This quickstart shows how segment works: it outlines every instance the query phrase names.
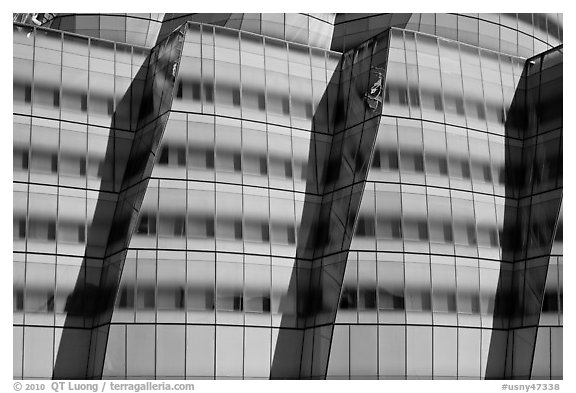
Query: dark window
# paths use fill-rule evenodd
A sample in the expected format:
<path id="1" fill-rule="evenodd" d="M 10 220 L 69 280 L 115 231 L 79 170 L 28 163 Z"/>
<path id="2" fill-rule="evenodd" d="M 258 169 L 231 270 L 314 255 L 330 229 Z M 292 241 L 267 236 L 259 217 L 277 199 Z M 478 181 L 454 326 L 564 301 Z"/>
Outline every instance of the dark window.
<path id="1" fill-rule="evenodd" d="M 465 179 L 469 179 L 470 177 L 470 163 L 469 165 L 468 161 L 462 161 L 461 163 L 462 173 L 462 177 Z"/>
<path id="2" fill-rule="evenodd" d="M 210 217 L 206 219 L 206 236 L 212 238 L 214 237 L 215 227 L 214 223 L 214 219 L 211 217 Z"/>
<path id="3" fill-rule="evenodd" d="M 234 222 L 234 238 L 237 240 L 242 240 L 243 236 L 242 231 L 242 222 L 238 220 Z"/>
<path id="4" fill-rule="evenodd" d="M 373 217 L 362 217 L 362 216 L 358 218 L 358 220 L 356 230 L 356 235 L 362 237 L 374 237 L 375 233 L 375 226 Z"/>
<path id="5" fill-rule="evenodd" d="M 24 308 L 24 294 L 22 289 L 18 289 L 13 292 L 14 302 L 14 307 L 15 311 L 18 310 L 23 310 Z"/>
<path id="6" fill-rule="evenodd" d="M 21 167 L 23 169 L 28 169 L 29 167 L 29 151 L 30 150 L 26 149 L 21 152 L 22 156 Z"/>
<path id="7" fill-rule="evenodd" d="M 258 108 L 263 111 L 265 111 L 266 107 L 265 102 L 265 97 L 264 93 L 258 93 Z"/>
<path id="8" fill-rule="evenodd" d="M 458 115 L 463 116 L 465 115 L 464 108 L 464 103 L 462 98 L 461 97 L 457 97 L 456 100 L 456 111 Z"/>
<path id="9" fill-rule="evenodd" d="M 456 312 L 456 298 L 455 293 L 448 293 L 446 294 L 447 298 L 447 306 L 448 312 Z"/>
<path id="10" fill-rule="evenodd" d="M 53 173 L 57 173 L 58 169 L 58 158 L 56 153 L 55 153 L 51 155 L 51 170 Z"/>
<path id="11" fill-rule="evenodd" d="M 444 157 L 440 157 L 438 160 L 439 169 L 439 173 L 442 175 L 447 175 L 448 173 L 448 168 L 447 159 Z"/>
<path id="12" fill-rule="evenodd" d="M 59 107 L 60 105 L 60 94 L 59 90 L 54 90 L 53 93 L 53 106 L 55 107 Z"/>
<path id="13" fill-rule="evenodd" d="M 214 301 L 214 291 L 213 293 L 212 289 L 206 289 L 205 292 L 205 309 L 208 310 L 214 310 L 215 306 Z"/>
<path id="14" fill-rule="evenodd" d="M 214 85 L 210 83 L 205 83 L 204 86 L 205 101 L 208 102 L 214 102 Z"/>
<path id="15" fill-rule="evenodd" d="M 373 167 L 377 168 L 393 170 L 398 170 L 399 164 L 398 156 L 397 151 L 393 150 L 385 151 L 376 150 L 374 156 L 372 164 Z"/>
<path id="16" fill-rule="evenodd" d="M 196 101 L 199 101 L 201 98 L 201 92 L 200 83 L 196 82 L 194 82 L 191 84 L 192 90 L 192 99 Z"/>
<path id="17" fill-rule="evenodd" d="M 498 247 L 498 232 L 494 229 L 489 229 L 489 233 L 490 245 L 492 247 Z"/>
<path id="18" fill-rule="evenodd" d="M 301 180 L 307 180 L 307 171 L 308 166 L 307 162 L 301 162 L 302 167 L 300 176 Z"/>
<path id="19" fill-rule="evenodd" d="M 443 106 L 441 94 L 435 93 L 433 97 L 434 99 L 434 104 L 435 110 L 439 111 L 443 111 Z"/>
<path id="20" fill-rule="evenodd" d="M 367 236 L 366 235 L 365 227 L 364 223 L 365 219 L 364 217 L 359 217 L 358 220 L 356 227 L 356 236 L 363 237 Z"/>
<path id="21" fill-rule="evenodd" d="M 182 90 L 183 86 L 183 82 L 181 81 L 179 81 L 177 89 L 177 92 L 176 97 L 180 99 L 183 97 Z"/>
<path id="22" fill-rule="evenodd" d="M 394 239 L 398 239 L 402 238 L 402 227 L 401 220 L 399 219 L 392 219 L 390 222 L 392 237 Z"/>
<path id="23" fill-rule="evenodd" d="M 18 236 L 20 239 L 24 239 L 26 236 L 26 219 L 24 218 L 19 218 L 18 221 Z"/>
<path id="24" fill-rule="evenodd" d="M 177 160 L 178 166 L 185 166 L 186 164 L 186 152 L 184 147 L 178 147 L 177 150 Z"/>
<path id="25" fill-rule="evenodd" d="M 25 230 L 28 237 L 33 239 L 50 240 L 55 240 L 56 236 L 56 224 L 54 220 L 42 221 L 35 221 L 31 219 L 28 225 Z M 24 227 L 24 222 L 19 224 L 20 226 L 19 232 L 23 231 L 22 227 Z"/>
<path id="26" fill-rule="evenodd" d="M 424 172 L 424 164 L 423 155 L 420 153 L 418 153 L 414 155 L 414 161 L 415 171 L 418 172 Z"/>
<path id="27" fill-rule="evenodd" d="M 270 298 L 265 296 L 265 297 L 262 298 L 262 311 L 265 312 L 270 312 L 271 309 L 270 304 Z"/>
<path id="28" fill-rule="evenodd" d="M 444 241 L 447 243 L 452 243 L 453 241 L 452 225 L 448 222 L 443 223 Z"/>
<path id="29" fill-rule="evenodd" d="M 87 170 L 86 158 L 85 157 L 81 157 L 83 158 L 80 158 L 79 167 L 79 172 L 81 176 L 86 176 Z"/>
<path id="30" fill-rule="evenodd" d="M 24 84 L 14 83 L 13 86 L 13 94 L 14 100 L 21 101 L 23 100 L 24 102 L 29 103 L 31 102 L 31 88 L 30 84 Z"/>
<path id="31" fill-rule="evenodd" d="M 238 311 L 242 311 L 243 309 L 243 299 L 241 295 L 235 295 L 233 298 L 233 310 Z"/>
<path id="32" fill-rule="evenodd" d="M 399 104 L 403 106 L 407 106 L 408 104 L 408 97 L 407 92 L 405 88 L 401 88 L 398 90 L 399 98 Z"/>
<path id="33" fill-rule="evenodd" d="M 129 287 L 123 287 L 121 290 L 119 303 L 119 307 L 122 308 L 133 308 L 134 306 L 133 288 Z"/>
<path id="34" fill-rule="evenodd" d="M 31 101 L 31 86 L 30 84 L 26 84 L 24 88 L 25 94 L 25 101 L 26 103 L 30 103 Z"/>
<path id="35" fill-rule="evenodd" d="M 492 182 L 492 175 L 490 165 L 484 165 L 482 169 L 483 171 L 484 180 L 487 182 Z"/>
<path id="36" fill-rule="evenodd" d="M 212 149 L 208 149 L 206 152 L 206 168 L 213 169 L 214 169 L 214 150 Z"/>
<path id="37" fill-rule="evenodd" d="M 374 289 L 363 290 L 364 309 L 376 309 L 376 290 Z"/>
<path id="38" fill-rule="evenodd" d="M 292 165 L 290 160 L 286 160 L 284 163 L 284 167 L 285 175 L 286 178 L 293 178 Z"/>
<path id="39" fill-rule="evenodd" d="M 396 170 L 398 170 L 399 166 L 399 163 L 397 153 L 396 151 L 390 151 L 385 153 L 388 159 L 388 165 L 389 169 Z"/>
<path id="40" fill-rule="evenodd" d="M 233 154 L 234 168 L 235 171 L 240 171 L 242 170 L 241 161 L 241 157 L 240 153 L 237 152 Z"/>
<path id="41" fill-rule="evenodd" d="M 408 89 L 410 101 L 411 106 L 415 107 L 419 107 L 420 105 L 420 101 L 417 88 L 411 87 Z"/>
<path id="42" fill-rule="evenodd" d="M 269 227 L 268 223 L 262 223 L 261 226 L 261 233 L 262 241 L 265 242 L 270 242 Z"/>
<path id="43" fill-rule="evenodd" d="M 475 228 L 473 225 L 468 225 L 466 228 L 468 240 L 469 245 L 475 245 L 477 244 Z"/>
<path id="44" fill-rule="evenodd" d="M 430 311 L 432 307 L 431 306 L 431 297 L 430 292 L 425 290 L 421 292 L 421 298 L 422 304 L 421 302 L 422 310 L 425 311 Z"/>
<path id="45" fill-rule="evenodd" d="M 312 106 L 310 102 L 305 102 L 305 115 L 307 119 L 312 119 L 313 117 L 313 115 Z"/>
<path id="46" fill-rule="evenodd" d="M 163 146 L 160 155 L 159 160 L 159 164 L 167 165 L 169 161 L 169 147 L 167 146 Z"/>
<path id="47" fill-rule="evenodd" d="M 232 98 L 234 107 L 235 106 L 240 106 L 240 90 L 236 88 L 234 88 L 232 92 Z"/>
<path id="48" fill-rule="evenodd" d="M 356 309 L 357 307 L 357 299 L 356 288 L 352 288 L 348 287 L 343 289 L 340 301 L 340 308 L 343 309 Z"/>
<path id="49" fill-rule="evenodd" d="M 404 303 L 404 297 L 402 296 L 394 295 L 392 296 L 393 304 L 393 308 L 396 310 L 402 310 L 405 308 Z"/>
<path id="50" fill-rule="evenodd" d="M 143 298 L 144 302 L 144 308 L 150 309 L 155 307 L 155 293 L 154 289 L 145 289 L 141 291 L 142 293 Z"/>
<path id="51" fill-rule="evenodd" d="M 381 168 L 380 153 L 380 151 L 379 150 L 375 150 L 372 162 L 372 164 L 371 164 L 373 168 L 377 168 L 377 169 Z"/>
<path id="52" fill-rule="evenodd" d="M 55 221 L 49 221 L 48 224 L 47 239 L 50 240 L 55 240 L 56 238 L 56 225 Z"/>
<path id="53" fill-rule="evenodd" d="M 471 312 L 474 314 L 479 314 L 480 312 L 480 299 L 479 294 L 475 294 L 477 293 L 471 295 Z"/>
<path id="54" fill-rule="evenodd" d="M 288 244 L 295 244 L 295 237 L 294 226 L 290 225 L 288 225 L 287 230 L 287 236 Z"/>
<path id="55" fill-rule="evenodd" d="M 497 117 L 498 122 L 502 124 L 506 123 L 505 122 L 505 112 L 504 108 L 500 107 L 499 107 L 495 109 Z"/>
<path id="56" fill-rule="evenodd" d="M 428 240 L 428 229 L 427 224 L 424 220 L 424 222 L 419 222 L 418 225 L 418 236 L 420 240 Z"/>
<path id="57" fill-rule="evenodd" d="M 84 225 L 79 225 L 78 228 L 78 242 L 81 243 L 85 242 L 85 229 Z"/>
<path id="58" fill-rule="evenodd" d="M 152 235 L 156 234 L 156 221 L 155 217 L 145 213 L 141 215 L 140 221 L 137 232 L 139 234 Z"/>
<path id="59" fill-rule="evenodd" d="M 557 293 L 555 292 L 547 292 L 549 291 L 545 292 L 543 301 L 542 310 L 544 312 L 556 312 L 559 310 L 558 306 Z"/>
<path id="60" fill-rule="evenodd" d="M 289 101 L 287 97 L 283 97 L 282 100 L 282 113 L 285 115 L 289 115 L 290 113 Z"/>
<path id="61" fill-rule="evenodd" d="M 259 158 L 260 174 L 262 175 L 266 175 L 267 173 L 267 161 L 266 156 L 262 156 Z"/>
<path id="62" fill-rule="evenodd" d="M 81 94 L 81 110 L 82 112 L 86 112 L 87 110 L 87 94 Z"/>
<path id="63" fill-rule="evenodd" d="M 185 225 L 185 221 L 183 217 L 177 217 L 175 218 L 174 219 L 174 236 L 177 237 L 184 237 L 186 236 Z"/>
<path id="64" fill-rule="evenodd" d="M 478 102 L 476 106 L 477 110 L 477 117 L 482 120 L 484 120 L 486 119 L 485 108 L 484 110 L 484 105 L 482 102 Z"/>
<path id="65" fill-rule="evenodd" d="M 379 310 L 404 310 L 404 299 L 403 295 L 393 294 L 389 292 L 383 288 L 379 288 Z"/>
<path id="66" fill-rule="evenodd" d="M 502 185 L 506 184 L 505 183 L 506 177 L 506 170 L 504 166 L 498 169 L 498 183 Z"/>
<path id="67" fill-rule="evenodd" d="M 175 304 L 175 308 L 178 309 L 184 309 L 185 307 L 185 292 L 183 288 L 176 288 L 174 291 Z"/>

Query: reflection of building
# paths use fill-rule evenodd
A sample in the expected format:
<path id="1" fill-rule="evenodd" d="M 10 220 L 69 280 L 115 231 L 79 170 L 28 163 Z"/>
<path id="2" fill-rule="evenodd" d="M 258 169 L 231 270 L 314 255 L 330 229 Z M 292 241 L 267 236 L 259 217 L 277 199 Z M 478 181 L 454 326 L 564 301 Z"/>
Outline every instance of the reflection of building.
<path id="1" fill-rule="evenodd" d="M 426 378 L 562 378 L 562 45 L 562 18 L 556 14 L 386 14 L 209 14 L 77 15 L 50 14 L 42 27 L 14 23 L 14 377 L 21 378 Z"/>

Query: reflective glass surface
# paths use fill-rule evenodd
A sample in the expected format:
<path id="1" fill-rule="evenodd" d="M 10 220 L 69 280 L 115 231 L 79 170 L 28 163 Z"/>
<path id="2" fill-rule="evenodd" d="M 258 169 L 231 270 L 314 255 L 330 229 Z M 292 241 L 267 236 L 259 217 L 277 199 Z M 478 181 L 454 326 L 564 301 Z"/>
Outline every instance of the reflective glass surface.
<path id="1" fill-rule="evenodd" d="M 562 17 L 553 14 L 56 14 L 41 28 L 15 22 L 13 38 L 13 270 L 14 378 L 152 379 L 405 379 L 562 378 L 562 140 L 562 45 Z"/>

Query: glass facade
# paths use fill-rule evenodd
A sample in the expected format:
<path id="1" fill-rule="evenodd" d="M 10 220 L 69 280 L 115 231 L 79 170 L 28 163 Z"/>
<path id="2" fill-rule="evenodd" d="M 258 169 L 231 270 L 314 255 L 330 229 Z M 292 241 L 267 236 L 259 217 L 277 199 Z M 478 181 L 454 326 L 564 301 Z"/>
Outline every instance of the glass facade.
<path id="1" fill-rule="evenodd" d="M 555 379 L 562 377 L 562 74 L 562 14 L 151 14 L 107 15 L 55 14 L 42 28 L 14 22 L 14 378 L 151 379 Z"/>
<path id="2" fill-rule="evenodd" d="M 45 24 L 44 22 L 43 26 L 58 30 L 62 30 L 96 38 L 101 38 L 119 42 L 151 48 L 157 43 L 158 36 L 165 14 L 161 13 L 130 13 L 126 14 L 57 14 Z"/>
<path id="3" fill-rule="evenodd" d="M 550 50 L 547 71 L 541 70 L 541 56 L 525 60 L 424 34 L 392 28 L 388 34 L 390 39 L 383 109 L 371 164 L 350 249 L 334 331 L 327 378 L 371 378 L 446 379 L 558 377 L 549 364 L 532 365 L 537 330 L 543 309 L 544 288 L 550 255 L 561 199 L 561 108 L 561 49 Z M 561 348 L 540 344 L 551 358 L 561 359 Z M 372 352 L 352 343 L 370 337 Z M 546 327 L 543 334 L 560 334 L 556 324 Z M 385 361 L 391 351 L 405 361 Z M 547 136 L 540 142 L 535 138 L 538 131 Z M 550 307 L 558 310 L 557 296 Z M 514 369 L 502 368 L 503 360 Z M 547 73 L 545 84 L 539 75 Z M 432 348 L 443 348 L 441 355 Z"/>
<path id="4" fill-rule="evenodd" d="M 390 27 L 395 27 L 429 34 L 515 56 L 529 57 L 561 44 L 563 39 L 563 14 L 552 13 L 544 14 L 515 13 L 491 14 L 486 13 L 438 14 L 427 13 L 383 14 L 338 14 L 335 20 L 334 34 L 331 49 L 341 51 L 353 48 L 362 42 Z"/>

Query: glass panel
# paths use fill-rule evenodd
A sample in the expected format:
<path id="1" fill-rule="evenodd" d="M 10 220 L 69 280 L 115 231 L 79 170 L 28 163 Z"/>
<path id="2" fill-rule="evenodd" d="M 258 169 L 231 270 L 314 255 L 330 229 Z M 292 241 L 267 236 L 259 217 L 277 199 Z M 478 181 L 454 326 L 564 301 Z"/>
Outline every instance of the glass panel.
<path id="1" fill-rule="evenodd" d="M 270 349 L 271 341 L 271 329 L 247 327 L 245 329 L 245 341 L 244 346 L 245 350 L 244 357 L 244 378 L 263 378 L 268 379 L 270 376 L 270 361 L 271 353 Z"/>
<path id="2" fill-rule="evenodd" d="M 349 326 L 336 325 L 334 328 L 327 374 L 328 377 L 343 377 L 349 375 L 349 366 L 350 362 L 349 355 L 350 348 L 349 337 Z"/>
<path id="3" fill-rule="evenodd" d="M 391 258 L 384 254 L 378 256 L 377 268 L 379 321 L 384 322 L 386 321 L 403 323 L 405 321 L 404 270 L 404 266 L 401 255 L 397 255 L 395 258 Z"/>
<path id="4" fill-rule="evenodd" d="M 420 379 L 428 379 L 432 377 L 432 327 L 427 327 L 407 326 L 407 353 L 407 375 L 409 378 Z"/>
<path id="5" fill-rule="evenodd" d="M 243 237 L 242 228 L 242 198 L 239 198 L 239 195 L 234 193 L 218 192 L 216 194 L 216 208 L 217 214 L 216 233 L 217 239 L 237 240 L 241 241 Z"/>
<path id="6" fill-rule="evenodd" d="M 376 218 L 377 222 L 376 229 L 376 235 L 378 239 L 386 239 L 390 241 L 399 241 L 403 238 L 402 229 L 402 224 L 400 215 L 401 209 L 401 196 L 399 192 L 390 191 L 381 191 L 377 189 L 375 194 L 376 196 Z M 379 242 L 379 249 L 385 250 L 385 245 L 380 246 L 381 242 Z M 398 245 L 397 247 L 392 249 L 398 249 Z"/>
<path id="7" fill-rule="evenodd" d="M 244 305 L 246 313 L 255 313 L 261 315 L 246 315 L 246 322 L 252 324 L 267 325 L 271 322 L 269 316 L 270 310 L 270 300 L 271 274 L 270 270 L 269 259 L 265 257 L 246 256 L 244 287 Z"/>
<path id="8" fill-rule="evenodd" d="M 218 322 L 225 322 L 237 324 L 242 324 L 244 321 L 243 312 L 244 308 L 243 299 L 243 262 L 241 256 L 232 255 L 227 257 L 233 261 L 227 262 L 223 254 L 219 254 L 217 258 L 222 259 L 217 262 L 216 282 L 217 292 L 216 302 L 217 314 Z"/>
<path id="9" fill-rule="evenodd" d="M 53 350 L 54 328 L 24 327 L 24 350 L 23 377 L 44 378 L 48 379 L 52 377 L 53 365 Z"/>
<path id="10" fill-rule="evenodd" d="M 158 378 L 175 377 L 184 378 L 185 352 L 185 348 L 183 344 L 185 341 L 185 326 L 180 326 L 158 325 L 156 334 L 157 336 L 157 349 L 156 372 L 155 376 Z"/>
<path id="11" fill-rule="evenodd" d="M 138 256 L 137 265 L 137 277 L 136 300 L 136 321 L 149 322 L 155 321 L 156 312 L 156 256 L 154 251 L 150 252 L 146 252 L 140 251 Z M 134 333 L 143 335 L 154 334 L 154 329 L 151 333 L 143 328 Z M 149 367 L 153 367 L 154 363 L 153 364 Z"/>
<path id="12" fill-rule="evenodd" d="M 379 326 L 379 367 L 378 374 L 382 377 L 392 379 L 404 379 L 406 374 L 406 328 L 403 326 Z"/>
<path id="13" fill-rule="evenodd" d="M 216 326 L 216 377 L 232 377 L 241 378 L 243 375 L 243 327 L 236 327 Z"/>
<path id="14" fill-rule="evenodd" d="M 214 297 L 215 275 L 216 266 L 213 254 L 203 253 L 188 253 L 187 259 L 187 297 L 186 301 L 187 313 L 187 322 L 214 322 Z"/>
<path id="15" fill-rule="evenodd" d="M 127 377 L 131 379 L 155 374 L 155 326 L 137 325 L 127 326 L 127 349 L 126 353 L 127 359 Z"/>
<path id="16" fill-rule="evenodd" d="M 185 285 L 186 271 L 185 252 L 176 252 L 158 251 L 157 284 L 157 293 L 158 322 L 184 322 L 185 318 L 184 310 L 185 304 Z"/>
<path id="17" fill-rule="evenodd" d="M 350 375 L 356 377 L 363 377 L 364 379 L 372 377 L 377 373 L 377 330 L 375 326 L 356 326 L 352 325 L 350 328 Z"/>
<path id="18" fill-rule="evenodd" d="M 214 378 L 215 326 L 189 326 L 186 327 L 186 377 L 207 377 Z"/>
<path id="19" fill-rule="evenodd" d="M 430 271 L 430 266 L 422 263 L 407 263 L 405 267 L 406 271 L 406 310 L 414 312 L 409 314 L 409 316 L 420 319 L 431 311 L 431 294 Z"/>
<path id="20" fill-rule="evenodd" d="M 457 366 L 458 362 L 457 353 L 457 348 L 459 348 L 457 336 L 457 329 L 446 327 L 434 327 L 433 333 L 434 339 L 434 346 L 433 371 L 435 379 L 455 379 L 460 376 L 457 372 Z"/>
<path id="21" fill-rule="evenodd" d="M 458 331 L 458 376 L 462 378 L 480 378 L 480 357 L 481 331 L 477 329 L 468 329 L 460 328 Z"/>

